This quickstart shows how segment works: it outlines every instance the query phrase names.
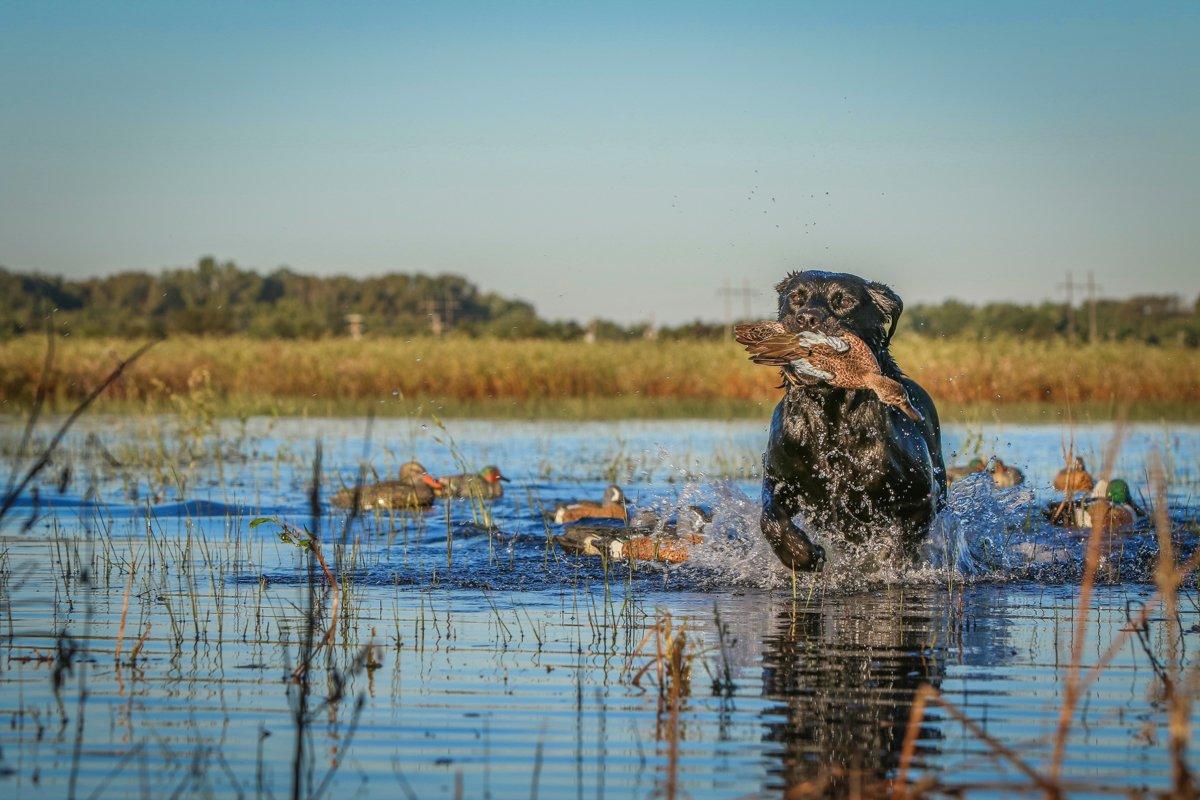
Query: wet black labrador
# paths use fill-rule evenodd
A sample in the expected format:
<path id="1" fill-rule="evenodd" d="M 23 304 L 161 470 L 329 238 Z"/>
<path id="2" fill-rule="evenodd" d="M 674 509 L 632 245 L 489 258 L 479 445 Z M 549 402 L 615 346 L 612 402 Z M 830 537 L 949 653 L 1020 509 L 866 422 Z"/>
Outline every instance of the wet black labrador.
<path id="1" fill-rule="evenodd" d="M 825 561 L 824 550 L 810 539 L 810 532 L 834 532 L 855 542 L 897 530 L 910 548 L 923 539 L 945 499 L 946 481 L 936 407 L 926 391 L 902 373 L 887 349 L 904 306 L 899 296 L 887 286 L 849 274 L 811 270 L 792 273 L 775 287 L 779 296 L 778 320 L 790 331 L 816 330 L 833 336 L 849 331 L 864 340 L 876 355 L 883 374 L 901 383 L 922 419 L 914 422 L 897 409 L 883 404 L 872 391 L 838 389 L 791 366 L 782 369 L 785 395 L 774 411 L 764 465 L 761 529 L 783 564 L 797 570 L 819 570 Z"/>

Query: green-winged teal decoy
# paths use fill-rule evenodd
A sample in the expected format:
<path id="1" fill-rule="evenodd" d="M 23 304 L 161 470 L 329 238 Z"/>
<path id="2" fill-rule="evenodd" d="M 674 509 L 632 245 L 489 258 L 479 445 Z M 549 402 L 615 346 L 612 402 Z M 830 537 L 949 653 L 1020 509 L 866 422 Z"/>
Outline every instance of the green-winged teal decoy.
<path id="1" fill-rule="evenodd" d="M 510 482 L 496 465 L 488 465 L 477 473 L 443 476 L 440 480 L 442 488 L 435 491 L 439 497 L 447 496 L 464 498 L 497 499 L 503 496 L 503 482 Z"/>
<path id="2" fill-rule="evenodd" d="M 365 485 L 360 488 L 359 509 L 417 509 L 431 506 L 435 499 L 435 492 L 441 489 L 442 483 L 429 473 L 419 462 L 411 461 L 401 465 L 398 479 Z M 352 507 L 355 491 L 352 486 L 335 493 L 331 500 L 333 505 L 344 508 Z"/>

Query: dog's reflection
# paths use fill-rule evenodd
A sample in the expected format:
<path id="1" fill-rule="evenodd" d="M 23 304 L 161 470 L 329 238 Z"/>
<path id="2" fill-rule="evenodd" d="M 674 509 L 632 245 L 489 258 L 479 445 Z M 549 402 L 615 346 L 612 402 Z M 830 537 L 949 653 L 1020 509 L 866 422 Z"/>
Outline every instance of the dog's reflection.
<path id="1" fill-rule="evenodd" d="M 891 776 L 898 764 L 915 692 L 924 682 L 938 687 L 944 671 L 944 658 L 940 653 L 947 624 L 928 596 L 906 596 L 899 591 L 870 596 L 858 596 L 806 606 L 800 601 L 778 613 L 775 630 L 764 639 L 763 695 L 779 703 L 767 709 L 766 739 L 782 744 L 778 774 L 783 787 L 797 789 L 796 796 L 837 796 L 866 793 Z M 929 730 L 924 730 L 922 747 L 927 750 Z"/>

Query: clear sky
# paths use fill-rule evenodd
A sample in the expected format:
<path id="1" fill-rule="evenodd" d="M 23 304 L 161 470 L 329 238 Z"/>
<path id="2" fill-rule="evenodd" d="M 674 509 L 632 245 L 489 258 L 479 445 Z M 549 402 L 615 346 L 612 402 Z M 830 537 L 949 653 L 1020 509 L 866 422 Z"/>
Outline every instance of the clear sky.
<path id="1" fill-rule="evenodd" d="M 723 315 L 718 286 L 750 281 L 758 314 L 770 309 L 769 287 L 788 267 L 815 266 L 855 272 L 890 282 L 910 302 L 954 296 L 970 300 L 1046 298 L 1067 270 L 1093 270 L 1108 295 L 1148 291 L 1200 293 L 1200 3 L 752 3 L 508 4 L 19 2 L 0 0 L 0 265 L 74 275 L 189 265 L 204 253 L 256 268 L 365 274 L 387 271 L 458 271 L 488 289 L 531 300 L 545 316 L 670 321 Z"/>

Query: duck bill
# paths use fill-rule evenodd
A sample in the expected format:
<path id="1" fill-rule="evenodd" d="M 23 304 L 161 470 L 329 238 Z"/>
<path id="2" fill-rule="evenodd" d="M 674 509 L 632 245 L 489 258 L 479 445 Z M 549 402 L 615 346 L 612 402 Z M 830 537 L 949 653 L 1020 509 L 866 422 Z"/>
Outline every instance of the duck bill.
<path id="1" fill-rule="evenodd" d="M 440 490 L 444 488 L 443 484 L 440 480 L 426 473 L 421 476 L 423 482 L 435 490 Z"/>

